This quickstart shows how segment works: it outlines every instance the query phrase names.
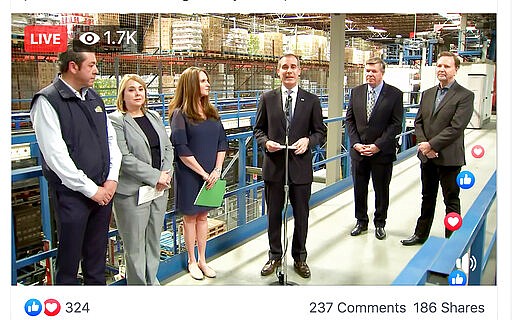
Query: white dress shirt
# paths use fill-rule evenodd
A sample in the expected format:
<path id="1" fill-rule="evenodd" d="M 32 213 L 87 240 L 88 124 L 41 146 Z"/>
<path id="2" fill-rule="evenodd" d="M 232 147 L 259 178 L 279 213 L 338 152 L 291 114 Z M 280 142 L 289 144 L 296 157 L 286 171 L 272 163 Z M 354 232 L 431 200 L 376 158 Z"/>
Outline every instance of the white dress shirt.
<path id="1" fill-rule="evenodd" d="M 44 96 L 39 96 L 35 102 L 30 112 L 31 119 L 36 135 L 39 147 L 44 158 L 47 164 L 57 175 L 65 186 L 72 190 L 80 192 L 90 198 L 95 195 L 98 190 L 98 186 L 81 170 L 77 168 L 70 156 L 65 142 L 62 137 L 61 128 L 57 112 Z M 111 180 L 118 181 L 122 155 L 117 143 L 116 134 L 108 116 L 107 119 L 107 133 L 110 158 L 109 173 L 107 180 Z M 87 89 L 83 90 L 82 94 L 70 87 L 66 82 L 61 79 L 81 100 L 85 100 Z"/>
<path id="2" fill-rule="evenodd" d="M 380 81 L 382 82 L 374 88 L 373 89 L 375 93 L 375 102 L 377 101 L 381 91 L 383 87 L 384 81 Z M 369 96 L 371 88 L 371 87 L 368 83 L 367 96 L 368 94 L 367 98 L 368 100 L 366 101 L 369 101 Z"/>
<path id="3" fill-rule="evenodd" d="M 291 89 L 292 91 L 291 95 L 292 99 L 292 102 L 290 108 L 290 116 L 291 120 L 293 118 L 296 101 L 297 97 L 298 89 L 298 85 L 297 85 Z M 282 96 L 282 105 L 283 111 L 285 111 L 285 107 L 286 101 L 288 94 L 288 89 L 283 85 L 281 86 Z"/>

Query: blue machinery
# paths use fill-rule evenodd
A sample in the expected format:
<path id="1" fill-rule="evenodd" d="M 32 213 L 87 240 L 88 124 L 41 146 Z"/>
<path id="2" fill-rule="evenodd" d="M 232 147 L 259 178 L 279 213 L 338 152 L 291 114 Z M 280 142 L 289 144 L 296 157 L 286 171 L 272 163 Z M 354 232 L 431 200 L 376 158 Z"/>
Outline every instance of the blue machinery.
<path id="1" fill-rule="evenodd" d="M 247 213 L 247 199 L 256 198 L 259 190 L 263 189 L 263 182 L 252 178 L 247 171 L 247 158 L 248 144 L 252 142 L 252 151 L 251 166 L 258 167 L 258 148 L 256 142 L 252 137 L 252 130 L 228 135 L 229 142 L 238 142 L 238 187 L 226 193 L 225 198 L 235 198 L 237 206 L 236 227 L 209 240 L 207 256 L 211 257 L 231 249 L 267 229 L 267 219 L 263 214 L 265 210 L 265 202 L 262 198 L 260 216 L 249 221 Z M 480 243 L 483 238 L 482 229 L 466 231 L 465 226 L 469 225 L 465 217 L 464 234 L 460 231 L 456 233 L 448 240 L 431 237 L 393 284 L 425 284 L 428 267 L 436 267 L 439 273 L 451 271 L 457 258 L 468 248 L 467 242 L 474 243 L 471 251 L 475 256 L 482 252 Z M 313 166 L 317 168 L 328 162 L 341 158 L 344 178 L 312 194 L 310 202 L 311 207 L 317 206 L 352 186 L 350 175 L 350 158 L 346 149 L 342 147 L 343 152 L 326 160 L 322 148 L 315 149 Z M 177 218 L 175 213 L 172 209 L 166 215 L 164 227 L 171 226 L 167 231 L 171 233 L 170 249 L 172 255 L 161 261 L 158 273 L 159 279 L 165 279 L 186 269 L 186 252 L 179 252 L 178 241 Z M 35 178 L 39 179 L 42 231 L 46 240 L 51 244 L 52 238 L 51 221 L 47 180 L 42 176 L 41 166 L 12 170 L 12 182 Z M 12 255 L 11 284 L 16 286 L 18 270 L 49 258 L 56 258 L 57 249 L 51 247 L 46 251 L 17 260 L 15 242 L 15 230 L 12 224 Z M 250 125 L 254 125 L 255 109 L 244 110 L 242 105 L 257 106 L 257 98 L 243 98 L 239 96 L 235 99 L 237 107 L 230 110 L 231 104 L 221 105 L 220 100 L 215 99 L 218 108 L 232 111 L 221 113 L 222 120 L 232 120 L 240 122 L 242 118 L 250 118 Z M 476 206 L 481 198 L 494 200 L 496 191 L 494 175 L 467 215 L 475 216 L 475 225 L 482 226 L 489 205 L 483 209 Z M 412 137 L 414 130 L 407 131 L 404 118 L 403 133 L 398 136 L 402 142 L 397 161 L 401 161 L 415 154 L 415 149 L 411 148 L 414 144 Z M 31 156 L 39 158 L 39 151 L 34 134 L 12 135 L 12 145 L 25 143 L 30 145 Z M 434 266 L 418 263 L 433 254 L 449 255 L 450 259 L 442 260 Z M 481 277 L 473 274 L 482 273 L 480 269 L 470 274 L 470 284 L 478 284 Z M 443 250 L 445 241 L 457 242 L 459 249 Z M 323 120 L 326 124 L 331 122 L 344 121 L 344 116 Z M 166 114 L 164 96 L 156 106 L 161 106 L 161 114 Z M 494 192 L 492 197 L 484 193 L 494 184 Z M 325 107 L 327 99 L 326 95 L 321 95 L 321 102 Z M 348 146 L 348 136 L 345 131 L 343 145 Z M 113 237 L 117 236 L 117 230 L 111 230 L 109 236 Z M 113 283 L 113 285 L 125 284 L 124 279 Z M 407 116 L 410 108 L 416 106 L 404 106 Z M 494 237 L 490 247 L 494 247 Z M 291 207 L 288 211 L 291 217 Z M 479 255 L 478 260 L 483 261 Z"/>
<path id="2" fill-rule="evenodd" d="M 438 38 L 420 39 L 402 39 L 403 43 L 394 43 L 386 46 L 386 53 L 384 61 L 389 64 L 399 64 L 401 62 L 407 65 L 411 64 L 415 61 L 422 60 L 422 51 L 424 47 L 426 50 L 425 65 L 432 65 L 435 60 L 436 47 L 440 42 Z M 487 58 L 481 56 L 486 53 L 487 53 L 488 58 L 495 61 L 495 50 L 494 41 L 491 41 L 492 46 L 488 49 L 488 53 L 482 50 L 487 44 L 487 40 L 483 35 L 476 31 L 468 30 L 464 33 L 464 37 L 459 36 L 459 40 L 457 54 L 462 57 L 469 58 Z"/>

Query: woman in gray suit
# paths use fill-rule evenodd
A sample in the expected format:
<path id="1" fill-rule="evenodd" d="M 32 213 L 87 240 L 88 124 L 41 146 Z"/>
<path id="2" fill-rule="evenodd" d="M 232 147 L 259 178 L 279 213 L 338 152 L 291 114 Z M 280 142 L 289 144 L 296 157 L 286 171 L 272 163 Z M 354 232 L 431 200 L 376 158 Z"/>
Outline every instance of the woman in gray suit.
<path id="1" fill-rule="evenodd" d="M 123 241 L 126 265 L 126 276 L 128 285 L 159 285 L 157 275 L 160 259 L 160 239 L 168 198 L 168 189 L 170 185 L 172 176 L 171 172 L 173 155 L 172 147 L 161 118 L 158 113 L 147 108 L 147 87 L 142 78 L 134 74 L 127 74 L 122 78 L 116 102 L 117 110 L 109 115 L 117 135 L 117 142 L 122 153 L 122 161 L 118 186 L 114 200 L 114 213 L 118 229 Z M 139 189 L 144 186 L 152 187 L 163 194 L 151 200 L 141 203 Z"/>

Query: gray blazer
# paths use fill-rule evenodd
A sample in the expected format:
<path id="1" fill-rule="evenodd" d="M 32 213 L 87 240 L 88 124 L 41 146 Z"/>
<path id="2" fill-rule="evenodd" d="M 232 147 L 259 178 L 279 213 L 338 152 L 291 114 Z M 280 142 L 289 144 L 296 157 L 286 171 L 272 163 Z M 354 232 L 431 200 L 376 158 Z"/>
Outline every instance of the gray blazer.
<path id="1" fill-rule="evenodd" d="M 173 151 L 170 141 L 161 118 L 157 112 L 149 110 L 145 113 L 157 133 L 160 141 L 161 163 L 160 171 L 151 166 L 152 158 L 149 143 L 145 134 L 129 113 L 123 113 L 116 111 L 108 115 L 115 129 L 117 136 L 117 142 L 122 154 L 122 160 L 118 186 L 116 192 L 125 195 L 133 195 L 137 193 L 140 186 L 147 185 L 155 187 L 160 176 L 161 171 L 172 169 Z"/>
<path id="2" fill-rule="evenodd" d="M 448 91 L 435 112 L 433 112 L 436 98 L 437 86 L 431 88 L 423 92 L 418 112 L 415 121 L 415 132 L 417 139 L 417 143 L 424 142 L 429 142 L 432 148 L 439 153 L 438 158 L 432 159 L 434 164 L 444 166 L 461 166 L 465 164 L 464 131 L 472 116 L 474 107 L 474 93 L 455 82 Z M 418 156 L 423 163 L 428 160 L 424 155 L 419 152 Z"/>

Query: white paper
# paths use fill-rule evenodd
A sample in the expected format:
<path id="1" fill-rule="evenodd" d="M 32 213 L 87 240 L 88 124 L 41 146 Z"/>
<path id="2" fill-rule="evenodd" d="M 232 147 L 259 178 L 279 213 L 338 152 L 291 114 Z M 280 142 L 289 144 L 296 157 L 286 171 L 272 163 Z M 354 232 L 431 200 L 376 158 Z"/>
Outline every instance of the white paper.
<path id="1" fill-rule="evenodd" d="M 288 145 L 288 149 L 292 150 L 297 149 L 297 146 L 290 145 L 289 147 Z M 282 149 L 285 149 L 286 147 L 286 145 L 280 145 L 278 146 Z"/>
<path id="2" fill-rule="evenodd" d="M 139 188 L 138 195 L 138 205 L 140 205 L 147 202 L 155 199 L 163 195 L 164 191 L 164 190 L 159 191 L 158 192 L 156 188 L 149 186 L 142 186 Z"/>

